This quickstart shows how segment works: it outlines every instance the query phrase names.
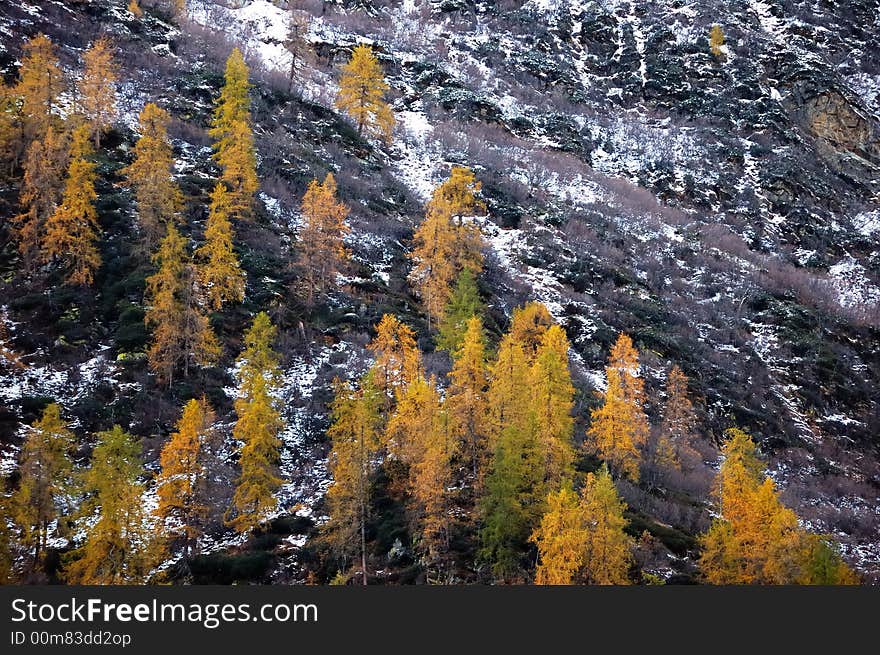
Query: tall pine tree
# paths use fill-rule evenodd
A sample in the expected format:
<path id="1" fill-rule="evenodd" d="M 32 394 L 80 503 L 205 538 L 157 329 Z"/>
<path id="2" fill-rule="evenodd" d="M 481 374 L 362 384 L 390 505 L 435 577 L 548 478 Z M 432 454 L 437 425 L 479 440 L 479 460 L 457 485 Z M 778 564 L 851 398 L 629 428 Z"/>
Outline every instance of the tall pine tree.
<path id="1" fill-rule="evenodd" d="M 231 196 L 224 185 L 218 183 L 212 192 L 208 218 L 205 233 L 205 243 L 195 251 L 195 258 L 198 263 L 197 277 L 210 309 L 217 311 L 227 302 L 241 302 L 244 298 L 246 275 L 241 269 L 233 246 L 234 232 L 230 218 L 232 213 Z"/>
<path id="2" fill-rule="evenodd" d="M 102 134 L 112 123 L 116 115 L 116 84 L 118 77 L 118 71 L 113 54 L 113 48 L 109 39 L 102 36 L 94 41 L 84 55 L 84 70 L 78 84 L 79 100 L 82 111 L 89 123 L 94 141 L 94 148 L 99 149 Z"/>
<path id="3" fill-rule="evenodd" d="M 335 179 L 329 172 L 322 183 L 312 180 L 303 198 L 302 207 L 305 222 L 299 234 L 299 265 L 302 280 L 306 288 L 306 302 L 309 307 L 313 306 L 317 294 L 323 293 L 330 287 L 335 285 L 335 276 L 349 256 L 343 240 L 349 229 L 345 222 L 349 209 L 336 199 L 337 189 Z"/>

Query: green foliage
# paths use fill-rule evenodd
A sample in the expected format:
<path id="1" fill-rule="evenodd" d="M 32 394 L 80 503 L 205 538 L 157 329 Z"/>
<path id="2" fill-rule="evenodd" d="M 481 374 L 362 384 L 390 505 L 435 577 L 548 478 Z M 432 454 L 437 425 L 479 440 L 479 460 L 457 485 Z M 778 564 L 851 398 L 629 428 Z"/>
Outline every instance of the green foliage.
<path id="1" fill-rule="evenodd" d="M 454 356 L 462 344 L 467 327 L 468 320 L 473 316 L 482 317 L 485 307 L 480 297 L 475 274 L 468 268 L 464 268 L 458 276 L 451 298 L 447 304 L 439 326 L 439 330 L 436 339 L 436 349 L 445 350 Z"/>

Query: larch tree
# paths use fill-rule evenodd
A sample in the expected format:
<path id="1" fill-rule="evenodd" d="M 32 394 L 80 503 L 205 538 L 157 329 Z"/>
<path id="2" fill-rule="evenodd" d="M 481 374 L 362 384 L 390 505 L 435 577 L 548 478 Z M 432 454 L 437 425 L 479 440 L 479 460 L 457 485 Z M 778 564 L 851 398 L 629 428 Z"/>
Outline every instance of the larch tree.
<path id="1" fill-rule="evenodd" d="M 694 446 L 697 436 L 696 430 L 697 420 L 693 405 L 688 395 L 688 380 L 686 376 L 678 366 L 674 365 L 668 375 L 666 385 L 666 397 L 659 429 L 661 443 L 666 440 L 674 454 L 677 465 L 686 471 L 692 469 L 700 459 L 700 455 Z"/>
<path id="2" fill-rule="evenodd" d="M 187 401 L 175 430 L 163 447 L 160 454 L 161 470 L 156 480 L 158 500 L 157 514 L 160 537 L 164 542 L 166 552 L 174 552 L 179 548 L 183 558 L 190 557 L 198 552 L 198 540 L 203 535 L 209 508 L 206 501 L 204 480 L 208 474 L 205 464 L 206 446 L 214 440 L 214 424 L 216 417 L 206 397 Z"/>
<path id="3" fill-rule="evenodd" d="M 134 161 L 121 172 L 135 191 L 138 222 L 144 238 L 146 248 L 150 251 L 165 233 L 166 224 L 174 221 L 183 203 L 182 195 L 173 177 L 174 156 L 167 134 L 167 126 L 170 119 L 168 112 L 149 102 L 139 114 L 139 128 L 140 136 L 133 149 Z"/>
<path id="4" fill-rule="evenodd" d="M 344 238 L 349 231 L 345 221 L 349 211 L 348 207 L 337 200 L 337 186 L 332 174 L 328 172 L 322 184 L 312 179 L 303 198 L 302 209 L 305 222 L 299 234 L 299 254 L 298 263 L 306 290 L 306 302 L 309 307 L 314 306 L 316 295 L 323 293 L 335 283 L 336 274 L 341 270 L 349 255 L 344 243 Z"/>
<path id="5" fill-rule="evenodd" d="M 395 121 L 392 109 L 383 98 L 389 88 L 380 65 L 370 46 L 361 44 L 355 47 L 349 62 L 343 66 L 342 73 L 339 82 L 339 89 L 335 101 L 335 107 L 350 117 L 356 123 L 358 135 L 363 135 L 365 128 L 368 133 L 375 134 L 390 142 Z"/>
<path id="6" fill-rule="evenodd" d="M 250 109 L 250 95 L 249 70 L 239 49 L 235 47 L 227 59 L 223 86 L 216 104 L 209 133 L 214 139 L 214 158 L 222 169 L 221 181 L 229 187 L 234 215 L 244 219 L 251 218 L 254 196 L 259 187 L 256 169 L 257 162 Z"/>
<path id="7" fill-rule="evenodd" d="M 574 446 L 573 442 L 574 420 L 571 413 L 573 408 L 575 390 L 571 380 L 568 357 L 569 343 L 564 330 L 554 323 L 543 335 L 531 371 L 531 380 L 530 408 L 533 413 L 545 463 L 545 480 L 551 489 L 560 487 L 563 481 L 572 479 L 574 472 Z"/>
<path id="8" fill-rule="evenodd" d="M 53 526 L 57 526 L 66 512 L 66 499 L 73 487 L 73 465 L 71 456 L 76 444 L 75 437 L 61 416 L 59 404 L 51 403 L 43 411 L 40 419 L 33 423 L 22 444 L 19 469 L 20 481 L 10 500 L 10 515 L 20 532 L 20 544 L 31 554 L 33 567 L 38 566 L 46 550 Z"/>
<path id="9" fill-rule="evenodd" d="M 59 121 L 53 113 L 58 101 L 58 97 L 65 89 L 64 78 L 57 57 L 56 48 L 49 38 L 39 33 L 25 44 L 19 72 L 19 79 L 14 92 L 21 100 L 22 128 L 23 144 L 28 144 L 37 139 L 42 139 L 50 126 Z"/>
<path id="10" fill-rule="evenodd" d="M 68 153 L 63 135 L 50 126 L 43 137 L 32 142 L 28 148 L 24 159 L 23 176 L 20 188 L 20 202 L 22 213 L 12 218 L 11 222 L 25 270 L 33 272 L 42 259 L 40 251 L 44 239 L 45 223 L 54 212 L 61 200 L 67 163 Z"/>
<path id="11" fill-rule="evenodd" d="M 626 505 L 620 498 L 610 474 L 604 466 L 597 474 L 589 473 L 586 479 L 581 501 L 583 516 L 586 527 L 586 544 L 584 554 L 582 575 L 585 582 L 589 584 L 608 585 L 626 585 L 630 583 L 628 574 L 633 562 L 633 541 L 625 532 L 627 521 L 624 516 Z"/>
<path id="12" fill-rule="evenodd" d="M 531 395 L 529 367 L 522 346 L 508 333 L 500 342 L 496 358 L 491 367 L 487 397 L 488 407 L 486 431 L 490 450 L 494 450 L 498 439 L 505 429 L 511 427 L 521 431 L 527 430 Z"/>
<path id="13" fill-rule="evenodd" d="M 722 27 L 715 23 L 710 30 L 709 41 L 710 52 L 717 58 L 722 58 L 724 55 L 723 47 L 725 43 L 725 36 Z"/>
<path id="14" fill-rule="evenodd" d="M 71 584 L 96 585 L 143 584 L 150 571 L 154 556 L 152 533 L 144 506 L 144 485 L 140 480 L 144 473 L 139 441 L 116 424 L 111 430 L 98 433 L 98 442 L 93 451 L 91 465 L 85 473 L 83 481 L 86 497 L 80 509 L 84 539 L 80 546 L 70 554 L 65 571 L 65 579 Z"/>
<path id="15" fill-rule="evenodd" d="M 421 299 L 428 317 L 429 327 L 442 321 L 445 308 L 451 297 L 453 284 L 464 269 L 469 269 L 475 277 L 482 269 L 482 252 L 483 240 L 479 227 L 472 222 L 466 222 L 463 218 L 484 212 L 485 204 L 477 198 L 481 188 L 472 171 L 463 167 L 453 167 L 449 178 L 436 188 L 426 206 L 425 219 L 414 232 L 412 252 L 408 255 L 414 263 L 409 278 Z"/>
<path id="16" fill-rule="evenodd" d="M 534 301 L 514 309 L 509 330 L 510 337 L 521 346 L 529 364 L 533 362 L 545 333 L 555 321 L 545 305 L 540 302 Z"/>
<path id="17" fill-rule="evenodd" d="M 421 354 L 416 343 L 415 334 L 410 327 L 391 314 L 384 314 L 376 328 L 376 335 L 368 346 L 375 358 L 373 368 L 375 372 L 374 381 L 384 398 L 385 410 L 387 412 L 397 390 L 407 385 L 418 376 L 421 370 Z"/>
<path id="18" fill-rule="evenodd" d="M 240 302 L 244 299 L 246 276 L 240 265 L 234 249 L 234 232 L 230 217 L 232 213 L 231 197 L 225 186 L 218 183 L 211 194 L 211 200 L 205 233 L 205 243 L 194 252 L 194 257 L 198 265 L 197 272 L 198 283 L 210 309 L 218 312 L 226 302 Z"/>
<path id="19" fill-rule="evenodd" d="M 331 444 L 329 467 L 333 481 L 327 492 L 327 498 L 330 519 L 324 530 L 337 553 L 347 555 L 359 551 L 363 584 L 367 584 L 366 526 L 369 514 L 371 479 L 375 466 L 374 461 L 380 445 L 381 435 L 381 396 L 372 381 L 372 374 L 368 373 L 357 387 L 335 380 L 334 385 L 334 400 L 331 406 L 332 422 L 327 434 Z"/>
<path id="20" fill-rule="evenodd" d="M 95 271 L 100 267 L 101 259 L 97 244 L 101 232 L 95 205 L 98 196 L 95 188 L 96 166 L 92 159 L 89 128 L 84 125 L 75 130 L 72 139 L 68 171 L 61 203 L 46 221 L 42 244 L 42 255 L 49 261 L 60 261 L 65 271 L 65 283 L 73 285 L 92 285 Z"/>
<path id="21" fill-rule="evenodd" d="M 584 564 L 587 541 L 587 527 L 583 514 L 583 507 L 578 496 L 568 482 L 557 492 L 548 494 L 547 508 L 538 527 L 529 539 L 537 545 L 539 560 L 535 576 L 535 583 L 541 585 L 572 585 Z"/>
<path id="22" fill-rule="evenodd" d="M 290 2 L 290 12 L 288 16 L 287 37 L 282 43 L 290 56 L 290 62 L 288 68 L 288 93 L 292 93 L 294 84 L 301 77 L 306 67 L 313 57 L 314 52 L 311 44 L 307 38 L 309 30 L 309 13 L 298 8 L 294 2 Z"/>
<path id="23" fill-rule="evenodd" d="M 808 532 L 801 527 L 795 513 L 783 505 L 772 479 L 764 476 L 763 465 L 754 442 L 748 434 L 736 428 L 727 431 L 728 439 L 723 448 L 723 461 L 717 477 L 720 514 L 701 538 L 703 549 L 699 564 L 704 577 L 711 584 L 853 584 L 858 582 L 857 577 L 845 564 L 828 539 Z"/>
<path id="24" fill-rule="evenodd" d="M 79 101 L 83 114 L 90 123 L 95 150 L 99 148 L 101 136 L 112 123 L 116 115 L 116 84 L 118 77 L 118 69 L 114 59 L 113 46 L 108 38 L 102 36 L 94 41 L 84 54 L 84 70 L 78 85 Z"/>
<path id="25" fill-rule="evenodd" d="M 641 458 L 640 449 L 646 446 L 649 436 L 649 424 L 644 409 L 644 381 L 639 375 L 638 353 L 629 337 L 622 333 L 612 348 L 606 370 L 608 384 L 604 394 L 603 405 L 591 412 L 591 424 L 587 434 L 589 447 L 608 463 L 611 471 L 616 475 L 623 475 L 638 481 Z"/>
<path id="26" fill-rule="evenodd" d="M 448 544 L 448 532 L 447 491 L 451 478 L 451 462 L 454 451 L 454 445 L 450 437 L 445 413 L 434 378 L 427 380 L 419 374 L 405 389 L 399 392 L 399 399 L 394 413 L 388 421 L 384 437 L 384 442 L 390 456 L 400 461 L 407 468 L 410 497 L 409 509 L 411 522 L 421 536 L 421 548 L 431 562 L 436 559 L 444 544 Z"/>
<path id="27" fill-rule="evenodd" d="M 482 317 L 484 310 L 484 306 L 480 297 L 475 275 L 471 269 L 465 268 L 459 273 L 455 286 L 444 310 L 436 339 L 436 347 L 440 350 L 446 350 L 454 359 L 464 339 L 471 317 Z"/>
<path id="28" fill-rule="evenodd" d="M 275 495 L 282 483 L 279 472 L 281 442 L 279 437 L 283 424 L 274 394 L 280 379 L 279 357 L 272 347 L 277 331 L 266 312 L 259 312 L 245 336 L 245 348 L 237 360 L 240 381 L 235 406 L 237 418 L 233 431 L 234 438 L 242 443 L 240 458 L 241 473 L 233 497 L 233 517 L 227 522 L 239 532 L 248 532 L 265 522 L 277 506 Z"/>
<path id="29" fill-rule="evenodd" d="M 16 572 L 14 566 L 13 548 L 14 540 L 13 532 L 5 519 L 0 521 L 0 585 L 8 585 L 13 584 L 16 580 Z M 0 495 L 0 516 L 5 517 L 13 515 L 10 506 L 10 499 L 4 495 Z M 0 477 L 0 485 L 5 486 L 5 481 Z"/>
<path id="30" fill-rule="evenodd" d="M 459 450 L 469 458 L 475 485 L 479 483 L 480 473 L 484 469 L 487 444 L 486 426 L 486 417 L 488 410 L 487 392 L 488 386 L 485 340 L 482 322 L 477 316 L 472 316 L 468 322 L 461 345 L 457 350 L 453 366 L 449 374 L 450 383 L 447 391 L 446 402 L 450 430 L 453 438 L 459 444 Z"/>
<path id="31" fill-rule="evenodd" d="M 187 253 L 186 242 L 172 223 L 168 223 L 167 232 L 152 260 L 158 271 L 146 279 L 146 304 L 145 323 L 152 328 L 152 341 L 148 351 L 148 358 L 151 370 L 155 373 L 159 382 L 171 384 L 176 370 L 182 366 L 184 378 L 188 376 L 191 365 L 207 366 L 213 364 L 220 355 L 220 346 L 207 319 L 200 311 L 197 300 L 195 271 Z"/>

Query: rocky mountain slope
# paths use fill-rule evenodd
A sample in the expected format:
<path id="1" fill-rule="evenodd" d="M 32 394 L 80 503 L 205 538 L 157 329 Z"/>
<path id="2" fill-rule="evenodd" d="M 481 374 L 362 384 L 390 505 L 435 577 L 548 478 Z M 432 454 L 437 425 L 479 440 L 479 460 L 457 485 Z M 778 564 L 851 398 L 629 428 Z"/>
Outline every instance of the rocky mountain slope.
<path id="1" fill-rule="evenodd" d="M 120 59 L 119 123 L 101 160 L 103 260 L 96 293 L 87 297 L 54 284 L 42 293 L 16 277 L 15 247 L 4 234 L 0 302 L 7 336 L 27 366 L 1 371 L 3 473 L 12 473 L 22 430 L 45 398 L 63 400 L 83 434 L 118 421 L 144 438 L 147 460 L 153 462 L 186 397 L 206 392 L 227 425 L 232 419 L 232 363 L 251 313 L 267 306 L 283 330 L 285 433 L 278 539 L 261 580 L 302 581 L 310 565 L 306 534 L 322 514 L 321 499 L 326 486 L 326 406 L 333 377 L 353 378 L 370 364 L 365 346 L 380 315 L 393 310 L 417 328 L 424 348 L 432 350 L 425 321 L 407 284 L 409 240 L 431 190 L 456 163 L 473 168 L 484 186 L 487 269 L 482 281 L 495 333 L 502 331 L 514 306 L 541 299 L 568 332 L 578 393 L 577 436 L 582 439 L 610 345 L 620 330 L 631 334 L 642 353 L 652 410 L 657 410 L 667 365 L 677 362 L 690 378 L 707 444 L 717 443 L 724 428 L 738 424 L 758 438 L 785 499 L 811 528 L 835 535 L 845 555 L 869 581 L 880 576 L 880 96 L 880 2 L 617 0 L 438 0 L 303 2 L 315 57 L 288 92 L 287 6 L 265 0 L 191 1 L 182 17 L 143 1 L 144 16 L 136 20 L 121 2 L 0 2 L 0 68 L 10 80 L 24 39 L 42 31 L 59 44 L 62 62 L 73 75 L 82 49 L 100 32 L 113 36 Z M 216 175 L 206 130 L 226 55 L 234 44 L 242 48 L 255 77 L 253 104 L 262 183 L 258 220 L 240 234 L 248 285 L 245 303 L 215 319 L 225 352 L 222 364 L 168 390 L 156 386 L 144 364 L 143 270 L 125 251 L 134 211 L 118 170 L 127 163 L 139 109 L 151 100 L 171 111 L 178 180 L 193 208 L 204 202 Z M 332 170 L 351 212 L 353 265 L 344 289 L 314 314 L 291 292 L 299 203 L 308 181 Z M 371 43 L 386 71 L 398 127 L 389 146 L 362 139 L 332 108 L 339 68 L 359 41 Z M 663 574 L 692 572 L 693 538 L 708 522 L 708 507 L 692 499 L 660 501 L 635 486 L 623 494 L 655 534 L 681 534 L 683 547 L 664 540 L 672 562 Z M 727 41 L 715 56 L 707 40 L 713 23 L 722 26 Z M 15 212 L 16 188 L 2 189 L 2 217 Z M 236 539 L 218 530 L 215 548 L 234 548 Z M 428 356 L 429 369 L 445 371 L 445 355 Z M 188 211 L 190 230 L 204 221 L 202 209 Z"/>

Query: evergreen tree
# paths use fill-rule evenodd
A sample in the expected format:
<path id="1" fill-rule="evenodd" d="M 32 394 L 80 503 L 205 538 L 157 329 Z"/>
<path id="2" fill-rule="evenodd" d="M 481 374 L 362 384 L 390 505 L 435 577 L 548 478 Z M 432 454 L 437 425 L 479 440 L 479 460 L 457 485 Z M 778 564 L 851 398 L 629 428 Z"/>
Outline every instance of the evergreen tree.
<path id="1" fill-rule="evenodd" d="M 92 153 L 89 142 L 90 135 L 88 126 L 81 126 L 73 133 L 68 172 L 61 203 L 46 221 L 42 250 L 48 260 L 60 260 L 66 271 L 65 283 L 76 285 L 91 285 L 96 271 L 102 262 L 96 243 L 101 233 L 95 203 L 98 197 L 95 190 L 96 166 L 91 159 Z"/>
<path id="2" fill-rule="evenodd" d="M 369 133 L 373 133 L 390 142 L 394 123 L 394 116 L 390 106 L 384 100 L 384 94 L 389 89 L 378 60 L 369 45 L 359 45 L 354 48 L 351 59 L 343 68 L 339 83 L 339 89 L 335 102 L 336 108 L 351 117 L 357 126 L 358 135 L 362 135 L 365 128 Z"/>
<path id="3" fill-rule="evenodd" d="M 215 139 L 215 159 L 223 171 L 221 179 L 229 188 L 233 214 L 242 218 L 251 217 L 254 195 L 259 187 L 256 169 L 256 152 L 251 124 L 249 70 L 239 49 L 234 48 L 227 60 L 223 87 L 217 101 L 209 134 Z"/>
<path id="4" fill-rule="evenodd" d="M 324 528 L 336 551 L 346 555 L 359 550 L 363 583 L 367 584 L 366 526 L 369 508 L 371 478 L 374 467 L 374 460 L 380 444 L 381 398 L 372 380 L 372 374 L 367 374 L 357 389 L 336 379 L 334 383 L 334 399 L 331 409 L 332 422 L 327 434 L 332 446 L 328 464 L 334 481 L 327 492 L 330 520 Z"/>
<path id="5" fill-rule="evenodd" d="M 527 542 L 543 512 L 543 499 L 539 499 L 543 484 L 542 458 L 533 426 L 528 425 L 524 427 L 512 423 L 504 426 L 495 441 L 493 453 L 480 503 L 482 520 L 480 531 L 480 544 L 479 559 L 489 565 L 496 579 L 507 581 L 522 581 L 524 574 Z"/>
<path id="6" fill-rule="evenodd" d="M 190 364 L 206 366 L 213 364 L 220 355 L 220 347 L 206 317 L 200 313 L 195 292 L 195 270 L 186 253 L 186 243 L 173 224 L 169 223 L 166 235 L 153 259 L 158 271 L 147 278 L 147 309 L 144 321 L 153 328 L 152 342 L 148 351 L 149 363 L 159 382 L 171 384 L 175 371 L 182 365 L 184 377 L 188 376 Z"/>
<path id="7" fill-rule="evenodd" d="M 205 465 L 206 446 L 213 440 L 213 423 L 217 418 L 205 397 L 191 400 L 185 405 L 175 431 L 163 447 L 160 456 L 161 471 L 157 477 L 157 484 L 159 529 L 167 550 L 173 550 L 180 544 L 182 557 L 188 557 L 197 553 L 198 541 L 202 534 L 209 509 L 206 503 L 204 482 L 208 472 Z"/>
<path id="8" fill-rule="evenodd" d="M 195 258 L 200 264 L 197 273 L 198 282 L 207 298 L 208 307 L 218 312 L 226 302 L 241 302 L 244 298 L 246 275 L 241 269 L 233 247 L 234 233 L 230 218 L 232 211 L 230 195 L 223 184 L 217 184 L 212 192 L 208 218 L 205 233 L 205 243 L 195 251 Z"/>
<path id="9" fill-rule="evenodd" d="M 323 183 L 313 180 L 309 185 L 302 202 L 302 211 L 305 218 L 305 223 L 299 234 L 300 243 L 299 262 L 302 278 L 306 287 L 308 307 L 313 306 L 316 294 L 324 293 L 329 286 L 335 286 L 335 277 L 349 256 L 343 240 L 349 229 L 345 222 L 349 209 L 336 198 L 337 189 L 335 180 L 332 174 L 328 173 Z"/>
<path id="10" fill-rule="evenodd" d="M 563 481 L 572 479 L 573 474 L 574 452 L 573 437 L 574 421 L 571 414 L 575 389 L 572 383 L 568 365 L 569 342 L 562 327 L 554 324 L 543 335 L 531 372 L 530 410 L 533 412 L 545 463 L 545 479 L 550 488 L 558 488 Z"/>
<path id="11" fill-rule="evenodd" d="M 587 528 L 582 506 L 577 495 L 568 482 L 558 492 L 549 494 L 547 500 L 547 509 L 542 518 L 539 526 L 529 539 L 538 546 L 539 562 L 535 577 L 535 583 L 541 585 L 568 585 L 574 583 L 578 573 L 584 564 L 587 539 Z"/>
<path id="12" fill-rule="evenodd" d="M 101 135 L 112 123 L 116 114 L 116 82 L 118 78 L 117 66 L 114 60 L 112 45 L 107 37 L 100 37 L 92 43 L 91 47 L 84 53 L 84 70 L 79 82 L 80 103 L 83 115 L 89 120 L 95 149 L 99 149 Z"/>
<path id="13" fill-rule="evenodd" d="M 42 139 L 35 140 L 30 145 L 25 156 L 23 177 L 20 189 L 20 202 L 23 213 L 16 216 L 11 221 L 25 269 L 32 273 L 41 259 L 40 251 L 44 237 L 46 221 L 54 212 L 61 199 L 67 162 L 67 153 L 63 136 L 50 126 Z"/>
<path id="14" fill-rule="evenodd" d="M 438 350 L 445 350 L 455 357 L 464 339 L 468 324 L 472 317 L 481 317 L 484 311 L 484 305 L 480 298 L 475 276 L 472 270 L 465 268 L 459 274 L 451 296 L 444 310 L 436 339 L 436 346 Z"/>
<path id="15" fill-rule="evenodd" d="M 144 582 L 150 570 L 153 556 L 149 527 L 145 520 L 143 496 L 144 488 L 140 479 L 144 473 L 139 442 L 117 425 L 110 430 L 98 434 L 98 442 L 92 454 L 92 464 L 83 477 L 87 497 L 80 509 L 85 540 L 71 555 L 65 573 L 66 580 L 73 584 L 139 584 Z"/>
<path id="16" fill-rule="evenodd" d="M 170 119 L 169 114 L 152 103 L 148 103 L 139 115 L 139 125 L 140 137 L 133 149 L 134 161 L 122 171 L 135 191 L 138 221 L 145 240 L 145 245 L 150 251 L 166 231 L 166 224 L 174 220 L 183 203 L 182 196 L 174 180 L 172 172 L 174 160 L 172 148 L 167 135 L 167 126 Z"/>
<path id="17" fill-rule="evenodd" d="M 13 556 L 13 543 L 14 537 L 5 517 L 12 516 L 12 511 L 10 507 L 10 500 L 4 495 L 0 495 L 0 517 L 4 517 L 0 521 L 0 585 L 9 585 L 15 582 L 15 576 Z M 0 489 L 6 488 L 5 481 L 0 478 Z"/>
<path id="18" fill-rule="evenodd" d="M 11 518 L 20 530 L 20 543 L 32 556 L 33 567 L 38 566 L 47 548 L 47 543 L 54 525 L 61 521 L 66 509 L 66 499 L 73 487 L 73 467 L 71 455 L 75 445 L 75 437 L 61 417 L 59 404 L 51 403 L 44 409 L 40 419 L 34 422 L 27 434 L 21 449 L 19 470 L 20 482 L 10 501 Z"/>
<path id="19" fill-rule="evenodd" d="M 627 522 L 624 516 L 626 505 L 620 498 L 608 470 L 603 467 L 598 474 L 588 473 L 582 493 L 582 510 L 586 527 L 586 546 L 584 554 L 582 577 L 588 584 L 611 585 L 629 585 L 628 573 L 633 561 L 632 553 L 633 541 L 624 531 Z"/>
<path id="20" fill-rule="evenodd" d="M 277 505 L 275 495 L 282 483 L 278 470 L 281 444 L 279 436 L 283 423 L 274 396 L 280 376 L 278 354 L 271 348 L 277 332 L 266 312 L 260 312 L 255 318 L 252 326 L 245 336 L 246 348 L 237 360 L 240 382 L 235 406 L 237 418 L 232 435 L 243 444 L 240 453 L 241 474 L 238 480 L 233 499 L 234 517 L 228 522 L 239 532 L 248 532 L 267 520 Z"/>
<path id="21" fill-rule="evenodd" d="M 64 90 L 64 79 L 56 54 L 56 48 L 49 38 L 39 33 L 25 44 L 19 72 L 19 79 L 14 92 L 21 100 L 22 130 L 23 144 L 29 144 L 35 140 L 43 138 L 50 126 L 57 125 L 58 119 L 53 113 L 59 96 Z"/>
<path id="22" fill-rule="evenodd" d="M 486 446 L 486 416 L 488 412 L 487 391 L 488 383 L 484 334 L 481 320 L 476 316 L 472 316 L 467 323 L 466 331 L 449 375 L 450 381 L 446 401 L 450 430 L 453 438 L 467 456 L 470 462 L 475 483 L 479 483 L 479 473 L 483 469 Z"/>

